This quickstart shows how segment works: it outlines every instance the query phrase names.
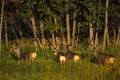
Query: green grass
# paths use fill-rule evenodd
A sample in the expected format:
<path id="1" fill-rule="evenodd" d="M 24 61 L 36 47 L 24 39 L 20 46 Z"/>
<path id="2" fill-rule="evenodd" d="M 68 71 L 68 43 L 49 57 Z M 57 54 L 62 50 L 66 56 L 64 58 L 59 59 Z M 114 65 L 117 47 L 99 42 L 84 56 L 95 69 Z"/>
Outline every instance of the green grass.
<path id="1" fill-rule="evenodd" d="M 88 54 L 87 57 L 83 58 L 81 57 L 80 61 L 76 63 L 70 61 L 66 63 L 61 65 L 62 64 L 57 63 L 54 59 L 54 55 L 53 55 L 51 50 L 48 50 L 38 51 L 38 55 L 34 62 L 30 64 L 25 62 L 17 63 L 17 62 L 13 57 L 14 53 L 10 53 L 10 54 L 6 51 L 2 53 L 1 52 L 0 67 L 0 80 L 120 80 L 120 58 L 119 60 L 120 55 L 118 54 L 120 49 L 114 48 L 112 48 L 105 51 L 108 52 L 110 51 L 116 58 L 115 63 L 113 65 L 107 66 L 98 66 L 90 61 L 91 58 L 93 57 L 92 52 L 90 52 L 87 48 L 83 47 L 78 47 L 80 48 L 72 51 L 80 52 L 79 53 L 80 55 L 84 54 Z"/>

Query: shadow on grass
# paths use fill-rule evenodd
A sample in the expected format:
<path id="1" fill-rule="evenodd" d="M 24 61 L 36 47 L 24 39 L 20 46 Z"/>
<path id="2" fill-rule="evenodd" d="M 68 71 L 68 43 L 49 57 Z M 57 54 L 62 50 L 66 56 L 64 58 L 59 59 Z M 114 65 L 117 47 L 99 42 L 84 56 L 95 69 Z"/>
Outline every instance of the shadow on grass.
<path id="1" fill-rule="evenodd" d="M 80 54 L 81 59 L 84 60 L 85 59 L 91 62 L 92 63 L 96 64 L 96 60 L 93 54 Z"/>

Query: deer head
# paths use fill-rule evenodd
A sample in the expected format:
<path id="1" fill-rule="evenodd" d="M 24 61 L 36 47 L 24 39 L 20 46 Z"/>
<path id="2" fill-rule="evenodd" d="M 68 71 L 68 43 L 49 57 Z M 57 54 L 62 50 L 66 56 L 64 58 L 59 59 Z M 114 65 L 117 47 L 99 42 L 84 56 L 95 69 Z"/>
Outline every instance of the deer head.
<path id="1" fill-rule="evenodd" d="M 101 47 L 101 45 L 96 46 L 92 45 L 89 45 L 90 49 L 92 49 L 94 53 L 92 54 L 97 54 L 97 53 Z"/>
<path id="2" fill-rule="evenodd" d="M 60 47 L 60 42 L 56 44 L 55 43 L 52 38 L 51 40 L 50 38 L 50 47 L 53 51 L 54 53 L 52 54 L 57 55 Z"/>

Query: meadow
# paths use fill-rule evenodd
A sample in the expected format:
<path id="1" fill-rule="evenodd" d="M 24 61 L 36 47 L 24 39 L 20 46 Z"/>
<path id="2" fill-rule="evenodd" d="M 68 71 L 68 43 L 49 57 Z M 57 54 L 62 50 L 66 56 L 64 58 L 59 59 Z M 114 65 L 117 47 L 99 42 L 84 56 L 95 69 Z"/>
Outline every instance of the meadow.
<path id="1" fill-rule="evenodd" d="M 112 46 L 112 47 L 106 49 L 105 51 L 106 53 L 110 53 L 116 57 L 115 62 L 113 65 L 101 66 L 96 65 L 93 61 L 92 63 L 93 57 L 92 51 L 89 50 L 88 47 L 84 46 L 81 45 L 78 49 L 72 49 L 73 52 L 78 52 L 80 55 L 80 61 L 75 63 L 76 62 L 71 61 L 67 62 L 64 64 L 60 64 L 54 60 L 55 56 L 51 53 L 53 53 L 52 50 L 41 50 L 37 51 L 37 57 L 34 62 L 30 64 L 23 61 L 19 63 L 16 61 L 15 56 L 15 52 L 9 51 L 9 49 L 4 49 L 0 56 L 0 80 L 120 80 L 120 58 L 119 60 L 120 54 L 120 47 L 116 47 Z"/>

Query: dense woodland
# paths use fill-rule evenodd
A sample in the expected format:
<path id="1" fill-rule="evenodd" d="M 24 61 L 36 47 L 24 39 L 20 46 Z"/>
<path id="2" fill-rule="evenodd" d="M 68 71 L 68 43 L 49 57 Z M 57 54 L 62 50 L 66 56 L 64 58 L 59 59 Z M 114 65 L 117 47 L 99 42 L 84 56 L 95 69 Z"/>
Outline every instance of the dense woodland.
<path id="1" fill-rule="evenodd" d="M 29 40 L 34 44 L 40 49 L 49 49 L 51 44 L 55 47 L 56 46 L 61 45 L 64 49 L 68 48 L 68 49 L 72 48 L 76 48 L 81 44 L 88 45 L 86 44 L 91 44 L 96 46 L 101 44 L 104 51 L 105 47 L 109 46 L 112 44 L 114 44 L 118 46 L 120 45 L 120 0 L 0 0 L 1 7 L 0 8 L 0 51 L 2 50 L 3 46 L 4 46 L 8 47 L 11 42 L 13 42 L 12 43 L 16 41 L 21 42 L 24 40 L 29 41 Z"/>

